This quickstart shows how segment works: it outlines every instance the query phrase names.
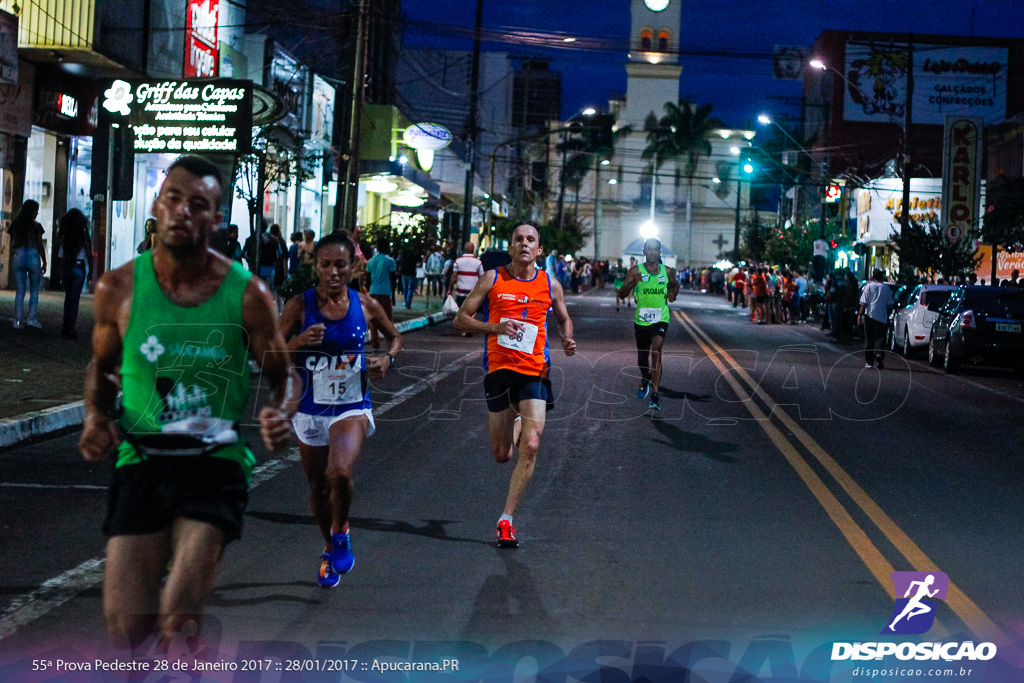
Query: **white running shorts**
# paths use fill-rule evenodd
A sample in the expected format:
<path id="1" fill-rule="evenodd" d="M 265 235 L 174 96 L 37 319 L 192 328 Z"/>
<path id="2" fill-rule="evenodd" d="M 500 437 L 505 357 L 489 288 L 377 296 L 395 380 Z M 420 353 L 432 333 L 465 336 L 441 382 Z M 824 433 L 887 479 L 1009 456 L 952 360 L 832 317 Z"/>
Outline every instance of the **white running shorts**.
<path id="1" fill-rule="evenodd" d="M 375 431 L 375 422 L 371 408 L 353 409 L 336 416 L 322 415 L 313 415 L 302 413 L 297 413 L 292 417 L 293 426 L 299 441 L 308 446 L 320 447 L 329 445 L 329 428 L 335 423 L 341 420 L 355 416 L 365 415 L 369 422 L 366 437 L 372 436 Z"/>

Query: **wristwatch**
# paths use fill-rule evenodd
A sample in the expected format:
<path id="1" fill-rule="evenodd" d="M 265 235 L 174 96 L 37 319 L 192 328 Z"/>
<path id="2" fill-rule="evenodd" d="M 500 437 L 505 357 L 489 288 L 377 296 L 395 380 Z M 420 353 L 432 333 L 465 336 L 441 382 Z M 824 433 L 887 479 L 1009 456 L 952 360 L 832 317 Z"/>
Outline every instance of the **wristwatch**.
<path id="1" fill-rule="evenodd" d="M 388 352 L 389 362 L 389 369 L 394 366 L 396 360 L 395 356 L 389 353 Z"/>

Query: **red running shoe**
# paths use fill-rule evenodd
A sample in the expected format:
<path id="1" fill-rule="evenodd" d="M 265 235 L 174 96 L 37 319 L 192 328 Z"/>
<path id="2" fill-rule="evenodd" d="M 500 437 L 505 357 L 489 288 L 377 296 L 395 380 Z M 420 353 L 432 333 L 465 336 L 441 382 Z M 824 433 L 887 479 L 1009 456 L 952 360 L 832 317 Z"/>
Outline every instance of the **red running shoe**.
<path id="1" fill-rule="evenodd" d="M 498 523 L 496 532 L 497 538 L 497 547 L 502 548 L 515 548 L 519 545 L 515 535 L 515 529 L 508 520 L 502 520 Z"/>

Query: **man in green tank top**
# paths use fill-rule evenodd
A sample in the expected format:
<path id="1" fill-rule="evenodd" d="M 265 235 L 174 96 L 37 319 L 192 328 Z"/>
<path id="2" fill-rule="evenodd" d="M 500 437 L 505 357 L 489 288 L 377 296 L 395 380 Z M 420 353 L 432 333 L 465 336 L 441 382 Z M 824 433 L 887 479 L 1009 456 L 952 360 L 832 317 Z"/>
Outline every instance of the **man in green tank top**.
<path id="1" fill-rule="evenodd" d="M 259 360 L 271 390 L 273 405 L 263 407 L 259 415 L 263 441 L 269 450 L 284 448 L 290 437 L 289 418 L 297 407 L 288 354 L 278 326 L 275 303 L 265 284 L 209 247 L 209 235 L 221 221 L 222 179 L 217 167 L 197 157 L 183 157 L 171 165 L 152 210 L 157 222 L 152 248 L 130 263 L 104 274 L 96 287 L 92 360 L 86 372 L 85 417 L 79 447 L 87 461 L 100 461 L 117 452 L 104 531 L 108 537 L 103 599 L 109 637 L 119 645 L 136 645 L 154 633 L 166 645 L 177 636 L 200 634 L 205 606 L 211 592 L 224 546 L 240 536 L 254 459 L 237 430 L 249 395 L 248 358 Z M 121 409 L 116 409 L 119 386 L 123 393 Z"/>
<path id="2" fill-rule="evenodd" d="M 661 242 L 654 238 L 648 238 L 644 244 L 643 251 L 645 262 L 628 270 L 623 286 L 617 290 L 617 297 L 626 298 L 632 292 L 637 305 L 634 326 L 641 380 L 637 395 L 640 400 L 650 395 L 649 408 L 660 411 L 659 389 L 662 372 L 662 350 L 670 318 L 668 303 L 675 300 L 680 289 L 675 270 L 661 263 Z"/>

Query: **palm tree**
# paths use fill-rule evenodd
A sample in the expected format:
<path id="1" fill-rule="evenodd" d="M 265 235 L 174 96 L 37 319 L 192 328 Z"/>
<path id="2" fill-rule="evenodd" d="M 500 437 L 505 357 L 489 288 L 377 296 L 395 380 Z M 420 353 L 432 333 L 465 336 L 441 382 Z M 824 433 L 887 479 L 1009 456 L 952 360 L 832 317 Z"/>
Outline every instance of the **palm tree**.
<path id="1" fill-rule="evenodd" d="M 643 159 L 652 160 L 653 169 L 652 186 L 652 208 L 654 204 L 654 188 L 658 169 L 666 160 L 685 158 L 684 174 L 688 182 L 688 191 L 686 211 L 686 220 L 689 242 L 686 261 L 690 260 L 692 253 L 692 202 L 694 174 L 700 157 L 711 153 L 711 146 L 707 139 L 712 130 L 723 125 L 721 121 L 709 115 L 713 105 L 707 104 L 695 108 L 688 102 L 683 102 L 679 105 L 667 101 L 664 106 L 666 114 L 654 124 L 647 126 L 647 146 L 642 154 Z"/>

